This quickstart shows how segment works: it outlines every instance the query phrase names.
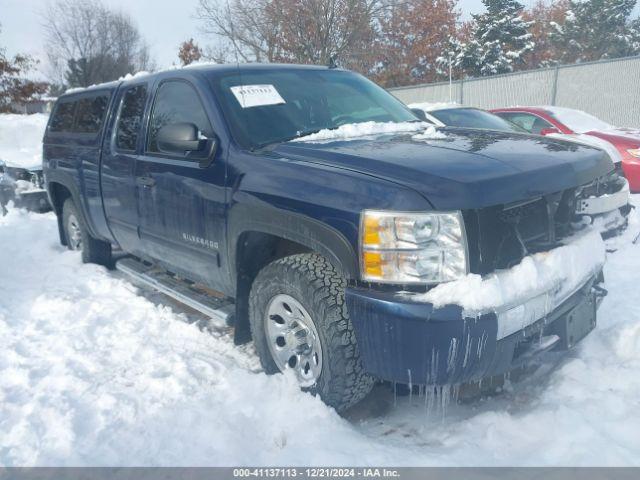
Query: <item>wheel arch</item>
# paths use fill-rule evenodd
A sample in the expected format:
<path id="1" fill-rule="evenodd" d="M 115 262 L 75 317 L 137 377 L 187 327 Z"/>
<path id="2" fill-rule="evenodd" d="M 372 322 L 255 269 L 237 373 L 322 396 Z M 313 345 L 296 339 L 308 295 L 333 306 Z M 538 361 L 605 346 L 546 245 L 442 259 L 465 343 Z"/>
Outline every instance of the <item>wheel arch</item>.
<path id="1" fill-rule="evenodd" d="M 229 257 L 232 268 L 232 281 L 235 287 L 236 308 L 235 325 L 235 343 L 245 343 L 251 339 L 248 318 L 248 300 L 252 283 L 259 271 L 268 264 L 283 257 L 300 253 L 316 253 L 324 257 L 337 268 L 348 279 L 356 279 L 358 274 L 357 259 L 354 249 L 346 238 L 336 229 L 326 224 L 298 213 L 286 212 L 262 212 L 258 210 L 238 212 L 238 218 L 242 218 L 242 222 L 229 222 L 232 226 L 229 245 Z"/>

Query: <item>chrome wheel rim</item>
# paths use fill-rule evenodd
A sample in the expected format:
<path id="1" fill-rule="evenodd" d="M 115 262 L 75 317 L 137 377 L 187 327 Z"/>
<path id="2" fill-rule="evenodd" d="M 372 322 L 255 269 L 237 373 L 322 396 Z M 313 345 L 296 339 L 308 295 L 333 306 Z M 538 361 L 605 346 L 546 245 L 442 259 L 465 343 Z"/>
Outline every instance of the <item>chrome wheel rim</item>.
<path id="1" fill-rule="evenodd" d="M 68 220 L 67 225 L 67 229 L 69 238 L 68 239 L 69 247 L 73 250 L 81 250 L 82 244 L 82 238 L 80 226 L 78 220 L 74 214 L 70 214 Z"/>
<path id="2" fill-rule="evenodd" d="M 264 318 L 268 344 L 273 360 L 281 371 L 293 370 L 301 386 L 308 387 L 316 383 L 322 371 L 322 350 L 319 336 L 313 321 L 306 309 L 293 297 L 283 294 L 279 294 L 272 298 L 267 306 L 265 318 Z"/>

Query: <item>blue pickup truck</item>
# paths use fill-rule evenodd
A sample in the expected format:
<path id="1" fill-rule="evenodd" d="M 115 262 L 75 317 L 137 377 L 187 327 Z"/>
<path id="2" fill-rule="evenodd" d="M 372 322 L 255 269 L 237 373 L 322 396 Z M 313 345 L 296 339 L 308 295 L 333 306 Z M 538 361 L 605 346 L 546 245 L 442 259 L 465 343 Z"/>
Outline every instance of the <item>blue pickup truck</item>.
<path id="1" fill-rule="evenodd" d="M 614 176 L 613 164 L 604 152 L 590 147 L 520 133 L 430 126 L 395 98 L 360 75 L 337 68 L 256 64 L 200 66 L 138 76 L 61 95 L 51 116 L 44 139 L 44 175 L 49 198 L 57 216 L 61 244 L 81 252 L 83 261 L 117 268 L 133 278 L 233 326 L 236 343 L 253 342 L 267 374 L 291 370 L 302 386 L 341 411 L 363 399 L 377 379 L 422 385 L 460 384 L 507 372 L 545 350 L 571 347 L 595 327 L 597 305 L 603 294 L 602 258 L 581 271 L 551 262 L 540 267 L 556 269 L 543 287 L 484 302 L 484 308 L 474 308 L 464 293 L 471 279 L 479 280 L 475 297 L 484 297 L 483 284 L 503 277 L 517 283 L 520 262 L 565 256 L 585 228 L 575 209 L 582 193 Z M 122 251 L 113 262 L 114 247 Z"/>

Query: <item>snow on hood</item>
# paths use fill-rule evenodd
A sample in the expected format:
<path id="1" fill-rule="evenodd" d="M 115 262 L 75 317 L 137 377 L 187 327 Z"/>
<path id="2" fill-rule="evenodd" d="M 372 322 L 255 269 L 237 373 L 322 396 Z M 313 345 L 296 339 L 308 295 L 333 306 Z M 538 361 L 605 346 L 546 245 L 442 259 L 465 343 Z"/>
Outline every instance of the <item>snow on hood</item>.
<path id="1" fill-rule="evenodd" d="M 448 137 L 445 134 L 437 130 L 435 126 L 430 126 L 422 132 L 414 135 L 412 137 L 413 140 L 431 140 L 444 139 Z"/>
<path id="2" fill-rule="evenodd" d="M 14 114 L 0 114 L 0 160 L 4 161 L 8 167 L 16 167 L 28 169 L 38 169 L 42 168 L 42 142 L 49 115 L 43 114 L 22 115 Z"/>
<path id="3" fill-rule="evenodd" d="M 619 136 L 627 138 L 636 141 L 640 141 L 640 129 L 622 128 L 612 128 L 614 129 L 602 131 L 601 133 Z"/>
<path id="4" fill-rule="evenodd" d="M 524 300 L 560 287 L 559 296 L 572 293 L 589 277 L 602 268 L 605 260 L 605 247 L 600 233 L 594 229 L 590 229 L 585 232 L 575 236 L 564 245 L 549 251 L 527 256 L 516 266 L 482 277 L 476 274 L 469 274 L 456 281 L 440 284 L 426 293 L 411 297 L 416 300 L 432 303 L 436 308 L 451 304 L 460 305 L 466 312 L 480 312 L 494 309 L 500 306 L 520 303 Z"/>
<path id="5" fill-rule="evenodd" d="M 615 129 L 615 127 L 601 120 L 594 116 L 579 110 L 568 108 L 552 106 L 547 106 L 541 107 L 548 111 L 552 116 L 575 132 L 578 133 L 585 133 L 591 131 L 602 131 Z"/>
<path id="6" fill-rule="evenodd" d="M 342 140 L 375 135 L 423 131 L 422 133 L 427 134 L 427 132 L 432 131 L 432 135 L 436 134 L 434 127 L 428 123 L 424 122 L 371 122 L 354 123 L 342 125 L 335 129 L 325 129 L 313 134 L 298 138 L 294 141 L 311 142 L 334 140 Z M 444 134 L 439 134 L 438 138 L 445 138 Z"/>

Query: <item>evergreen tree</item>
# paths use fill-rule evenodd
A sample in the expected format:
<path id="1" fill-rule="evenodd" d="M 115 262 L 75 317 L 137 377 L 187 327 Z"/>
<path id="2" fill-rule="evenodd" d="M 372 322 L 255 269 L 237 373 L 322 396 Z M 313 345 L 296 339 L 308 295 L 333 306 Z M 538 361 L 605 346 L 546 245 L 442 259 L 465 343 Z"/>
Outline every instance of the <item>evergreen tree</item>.
<path id="1" fill-rule="evenodd" d="M 637 0 L 589 0 L 583 1 L 571 0 L 570 7 L 563 26 L 555 25 L 556 29 L 552 33 L 551 38 L 561 52 L 559 60 L 563 63 L 570 63 L 628 56 L 640 54 L 640 21 L 630 19 Z"/>
<path id="2" fill-rule="evenodd" d="M 522 15 L 524 7 L 515 0 L 482 0 L 487 10 L 484 14 L 473 15 L 473 23 L 470 40 L 466 42 L 452 43 L 454 68 L 459 69 L 472 76 L 484 76 L 512 72 L 517 65 L 523 64 L 525 55 L 534 49 L 534 44 L 530 30 L 532 22 L 524 20 Z M 447 60 L 448 54 L 443 56 L 440 63 Z"/>
<path id="3" fill-rule="evenodd" d="M 529 9 L 525 10 L 523 16 L 525 20 L 532 21 L 533 24 L 530 30 L 535 47 L 532 52 L 528 53 L 525 58 L 525 62 L 528 68 L 540 68 L 549 67 L 557 64 L 560 57 L 560 52 L 557 44 L 552 41 L 553 34 L 564 25 L 567 13 L 570 7 L 570 0 L 555 0 L 551 2 L 548 0 L 537 0 L 535 4 Z"/>

